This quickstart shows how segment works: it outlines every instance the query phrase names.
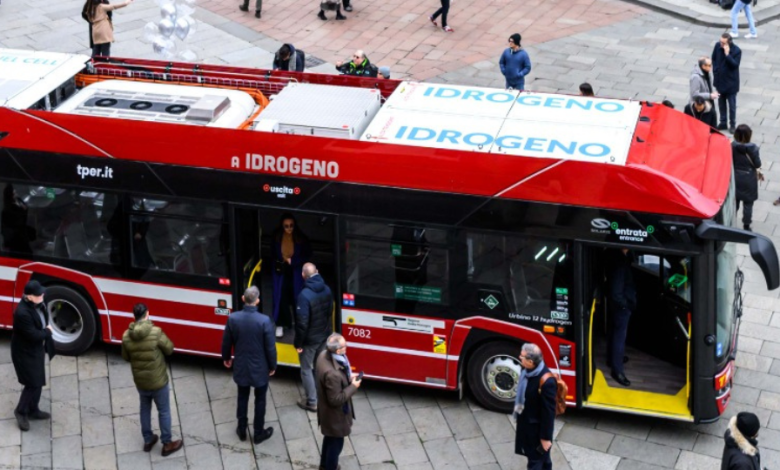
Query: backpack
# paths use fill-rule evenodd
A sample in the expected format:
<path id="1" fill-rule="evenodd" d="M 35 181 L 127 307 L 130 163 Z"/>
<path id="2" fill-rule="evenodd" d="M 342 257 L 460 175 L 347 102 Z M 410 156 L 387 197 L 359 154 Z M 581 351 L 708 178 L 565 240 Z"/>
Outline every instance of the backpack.
<path id="1" fill-rule="evenodd" d="M 723 9 L 732 9 L 734 4 L 734 0 L 718 0 L 718 2 L 719 6 Z"/>
<path id="2" fill-rule="evenodd" d="M 555 379 L 557 388 L 556 390 L 555 407 L 555 415 L 559 416 L 565 413 L 566 407 L 566 396 L 568 392 L 568 387 L 564 381 L 560 377 L 560 376 L 551 372 L 547 372 L 541 378 L 539 384 L 539 393 L 541 394 L 542 385 L 551 377 Z"/>

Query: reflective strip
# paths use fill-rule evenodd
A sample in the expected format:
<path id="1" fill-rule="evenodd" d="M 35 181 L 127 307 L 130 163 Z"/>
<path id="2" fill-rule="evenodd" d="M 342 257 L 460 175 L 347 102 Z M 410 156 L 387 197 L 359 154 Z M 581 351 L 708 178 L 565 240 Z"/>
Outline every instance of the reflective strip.
<path id="1" fill-rule="evenodd" d="M 401 354 L 440 359 L 455 360 L 455 361 L 459 360 L 459 356 L 448 355 L 414 350 L 390 347 L 375 345 L 371 345 L 363 343 L 351 342 L 348 341 L 349 348 L 356 349 L 365 349 L 377 351 L 386 352 L 397 354 Z M 424 381 L 419 383 L 425 383 Z"/>
<path id="2" fill-rule="evenodd" d="M 550 369 L 551 372 L 556 373 L 559 375 L 564 376 L 576 376 L 576 372 L 574 371 L 568 370 Z"/>
<path id="3" fill-rule="evenodd" d="M 15 281 L 17 277 L 18 268 L 13 268 L 4 266 L 0 266 L 0 280 Z"/>
<path id="4" fill-rule="evenodd" d="M 381 376 L 367 374 L 363 377 L 371 379 L 376 379 L 384 381 L 402 383 L 423 385 L 428 387 L 447 388 L 446 384 L 438 384 L 429 382 L 408 380 L 404 379 L 393 378 Z"/>
<path id="5" fill-rule="evenodd" d="M 0 296 L 0 302 L 9 302 L 14 303 L 15 301 L 16 300 L 12 297 L 4 296 Z"/>
<path id="6" fill-rule="evenodd" d="M 189 326 L 200 328 L 215 329 L 220 331 L 224 330 L 224 325 L 193 321 L 162 317 L 155 315 L 151 317 L 151 321 L 158 323 L 165 323 Z M 112 311 L 100 310 L 99 313 L 105 316 L 112 316 L 135 319 L 135 318 L 133 313 L 117 311 Z"/>
<path id="7" fill-rule="evenodd" d="M 179 348 L 174 347 L 174 352 L 187 353 L 187 354 L 216 357 L 222 358 L 221 354 L 204 352 L 202 351 L 197 351 Z M 111 341 L 112 343 L 121 344 L 123 340 L 112 339 Z"/>
<path id="8" fill-rule="evenodd" d="M 104 293 L 130 296 L 197 305 L 201 305 L 217 307 L 219 299 L 227 302 L 227 308 L 232 309 L 232 294 L 227 292 L 223 293 L 155 285 L 129 282 L 95 277 L 94 280 L 99 289 Z"/>

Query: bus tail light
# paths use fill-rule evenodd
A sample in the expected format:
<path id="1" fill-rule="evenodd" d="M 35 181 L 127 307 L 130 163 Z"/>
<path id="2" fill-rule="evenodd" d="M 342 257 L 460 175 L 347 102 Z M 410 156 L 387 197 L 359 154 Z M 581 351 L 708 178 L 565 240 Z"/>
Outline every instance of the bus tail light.
<path id="1" fill-rule="evenodd" d="M 716 392 L 715 395 L 718 409 L 720 414 L 724 412 L 729 402 L 734 369 L 734 362 L 730 361 L 720 373 L 714 377 L 714 388 Z"/>

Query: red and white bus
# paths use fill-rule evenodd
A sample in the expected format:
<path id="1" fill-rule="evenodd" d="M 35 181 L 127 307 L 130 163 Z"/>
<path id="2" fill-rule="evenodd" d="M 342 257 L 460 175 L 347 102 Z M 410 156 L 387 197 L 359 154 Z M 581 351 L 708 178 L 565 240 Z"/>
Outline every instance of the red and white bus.
<path id="1" fill-rule="evenodd" d="M 36 279 L 48 286 L 46 300 L 60 352 L 79 355 L 96 340 L 119 344 L 136 302 L 148 303 L 154 321 L 165 329 L 180 352 L 217 358 L 227 314 L 240 307 L 241 292 L 251 283 L 262 288 L 262 311 L 272 311 L 270 251 L 273 232 L 283 214 L 292 214 L 311 242 L 311 257 L 336 295 L 336 328 L 349 340 L 351 364 L 372 379 L 450 390 L 470 389 L 482 406 L 503 411 L 511 410 L 519 374 L 518 352 L 525 341 L 541 345 L 547 364 L 569 384 L 568 404 L 699 422 L 715 420 L 728 404 L 736 350 L 742 276 L 736 264 L 737 243 L 747 244 L 773 290 L 780 282 L 776 249 L 765 236 L 731 227 L 735 212 L 730 146 L 726 136 L 670 108 L 653 103 L 434 84 L 115 58 L 91 60 L 85 56 L 0 49 L 0 186 L 3 190 L 0 263 L 0 327 L 11 328 L 13 311 L 27 280 Z M 616 385 L 605 365 L 607 314 L 604 301 L 605 249 L 632 249 L 639 302 L 629 327 L 627 372 L 632 387 Z M 290 332 L 278 342 L 280 363 L 296 366 Z"/>

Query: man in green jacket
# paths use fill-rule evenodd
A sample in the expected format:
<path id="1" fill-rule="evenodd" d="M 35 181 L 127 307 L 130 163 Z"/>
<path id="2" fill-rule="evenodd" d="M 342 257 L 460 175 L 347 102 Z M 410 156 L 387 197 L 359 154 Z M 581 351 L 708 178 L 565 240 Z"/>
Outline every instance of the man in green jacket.
<path id="1" fill-rule="evenodd" d="M 122 338 L 122 358 L 131 363 L 134 381 L 140 396 L 140 418 L 145 452 L 150 452 L 158 440 L 158 436 L 152 432 L 151 421 L 151 403 L 154 402 L 158 410 L 163 445 L 162 456 L 167 456 L 179 450 L 183 445 L 182 440 L 172 441 L 170 402 L 167 368 L 164 355 L 170 356 L 173 352 L 174 346 L 159 326 L 154 326 L 149 319 L 149 312 L 146 304 L 138 303 L 134 308 L 135 322 L 130 324 Z"/>

